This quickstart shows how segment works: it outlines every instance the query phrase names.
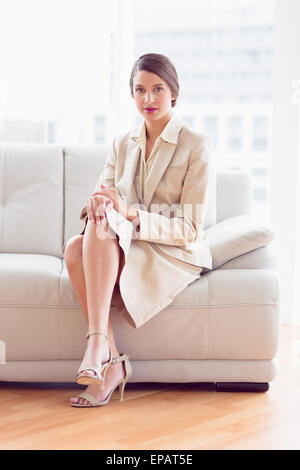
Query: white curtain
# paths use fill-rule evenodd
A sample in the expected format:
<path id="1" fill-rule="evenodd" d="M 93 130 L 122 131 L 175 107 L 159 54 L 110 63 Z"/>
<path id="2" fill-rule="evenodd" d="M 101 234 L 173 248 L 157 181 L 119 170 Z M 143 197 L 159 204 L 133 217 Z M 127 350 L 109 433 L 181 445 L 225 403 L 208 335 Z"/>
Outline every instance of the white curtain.
<path id="1" fill-rule="evenodd" d="M 299 107 L 300 97 L 300 30 L 299 26 L 300 12 L 300 0 L 275 0 L 275 18 L 273 94 L 272 145 L 271 174 L 271 221 L 277 233 L 276 246 L 278 257 L 278 270 L 280 285 L 281 323 L 292 324 L 300 324 L 300 252 L 299 248 L 300 232 L 300 115 Z"/>

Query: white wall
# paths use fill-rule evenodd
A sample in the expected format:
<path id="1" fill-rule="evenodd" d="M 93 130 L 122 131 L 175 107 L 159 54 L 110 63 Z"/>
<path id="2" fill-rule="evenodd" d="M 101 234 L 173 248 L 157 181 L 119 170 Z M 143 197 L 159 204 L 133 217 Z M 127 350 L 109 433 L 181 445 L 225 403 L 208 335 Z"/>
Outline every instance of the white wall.
<path id="1" fill-rule="evenodd" d="M 299 174 L 299 150 L 300 146 L 299 123 L 299 99 L 295 101 L 296 91 L 293 87 L 293 83 L 300 79 L 300 30 L 299 26 L 300 14 L 300 0 L 275 0 L 274 68 L 273 91 L 273 108 L 271 178 L 271 222 L 277 231 L 276 245 L 278 252 L 278 271 L 280 279 L 281 296 L 281 323 L 300 323 L 300 314 L 298 301 L 300 288 L 299 267 L 300 260 L 296 249 L 300 235 L 297 230 L 300 208 L 297 187 L 300 183 Z"/>

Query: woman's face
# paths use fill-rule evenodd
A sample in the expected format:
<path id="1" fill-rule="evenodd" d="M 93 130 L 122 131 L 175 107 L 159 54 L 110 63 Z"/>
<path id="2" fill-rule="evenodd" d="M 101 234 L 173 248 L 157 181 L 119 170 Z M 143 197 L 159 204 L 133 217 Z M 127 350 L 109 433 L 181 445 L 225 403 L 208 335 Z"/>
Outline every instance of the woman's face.
<path id="1" fill-rule="evenodd" d="M 146 120 L 155 121 L 160 119 L 170 113 L 172 109 L 172 105 L 171 101 L 175 98 L 166 82 L 159 76 L 154 73 L 142 70 L 137 72 L 133 80 L 133 93 L 137 108 L 139 112 Z M 156 108 L 152 112 L 147 110 L 146 108 Z"/>

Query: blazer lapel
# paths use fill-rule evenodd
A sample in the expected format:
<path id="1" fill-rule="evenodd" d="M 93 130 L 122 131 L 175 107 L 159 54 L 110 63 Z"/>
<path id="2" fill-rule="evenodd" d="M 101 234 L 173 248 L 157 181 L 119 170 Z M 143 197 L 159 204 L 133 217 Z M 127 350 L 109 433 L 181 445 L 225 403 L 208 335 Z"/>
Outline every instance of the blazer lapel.
<path id="1" fill-rule="evenodd" d="M 143 204 L 148 208 L 150 204 L 156 189 L 166 170 L 174 154 L 177 145 L 179 132 L 183 125 L 180 119 L 179 119 L 174 113 L 171 120 L 167 125 L 161 134 L 163 141 L 160 146 L 158 153 L 155 157 L 149 173 L 145 181 L 144 196 L 144 200 Z M 129 133 L 125 164 L 122 177 L 118 184 L 118 187 L 122 195 L 127 197 L 128 204 L 135 204 L 139 205 L 139 201 L 134 186 L 134 179 L 136 172 L 140 151 L 140 147 L 139 142 L 135 140 L 141 133 L 144 123 Z"/>
<path id="2" fill-rule="evenodd" d="M 134 183 L 134 179 L 138 162 L 140 150 L 139 144 L 133 140 L 128 139 L 128 144 L 127 149 L 124 169 L 122 177 L 118 184 L 118 189 L 120 189 L 121 194 L 127 198 L 127 204 L 140 204 L 135 190 Z"/>

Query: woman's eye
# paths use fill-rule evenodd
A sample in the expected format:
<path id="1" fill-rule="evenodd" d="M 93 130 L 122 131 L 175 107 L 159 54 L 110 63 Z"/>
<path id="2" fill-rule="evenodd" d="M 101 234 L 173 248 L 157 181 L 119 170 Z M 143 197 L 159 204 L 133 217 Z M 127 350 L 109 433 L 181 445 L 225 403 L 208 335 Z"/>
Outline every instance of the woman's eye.
<path id="1" fill-rule="evenodd" d="M 155 90 L 163 90 L 163 88 L 161 87 L 156 87 Z M 142 90 L 143 92 L 143 89 L 142 88 L 138 88 L 138 89 L 135 90 L 137 91 Z"/>

